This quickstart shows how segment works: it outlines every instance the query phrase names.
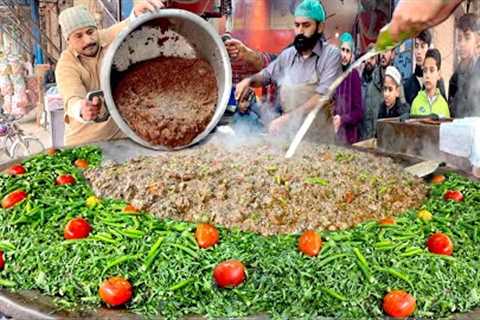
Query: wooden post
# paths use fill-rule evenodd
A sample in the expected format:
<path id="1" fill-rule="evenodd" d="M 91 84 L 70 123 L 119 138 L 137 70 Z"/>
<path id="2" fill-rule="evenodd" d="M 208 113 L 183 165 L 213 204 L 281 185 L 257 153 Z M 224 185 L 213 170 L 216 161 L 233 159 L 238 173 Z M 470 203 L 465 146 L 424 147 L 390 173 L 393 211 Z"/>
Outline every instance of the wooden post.
<path id="1" fill-rule="evenodd" d="M 46 64 L 38 64 L 37 66 L 36 64 L 34 69 L 36 81 L 37 81 L 38 99 L 36 107 L 36 124 L 41 127 L 41 118 L 42 114 L 47 110 L 45 110 L 44 97 L 44 81 L 46 72 L 50 69 L 50 65 Z"/>

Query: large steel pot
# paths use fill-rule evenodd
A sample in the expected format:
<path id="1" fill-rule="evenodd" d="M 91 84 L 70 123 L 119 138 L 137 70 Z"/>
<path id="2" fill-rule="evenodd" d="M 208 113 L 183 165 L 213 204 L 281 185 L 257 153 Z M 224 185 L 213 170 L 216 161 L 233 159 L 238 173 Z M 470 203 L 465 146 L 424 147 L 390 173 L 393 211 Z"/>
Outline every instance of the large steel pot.
<path id="1" fill-rule="evenodd" d="M 214 70 L 218 89 L 218 98 L 214 115 L 206 128 L 189 144 L 174 149 L 181 149 L 193 145 L 205 138 L 214 128 L 223 115 L 229 99 L 232 82 L 230 60 L 218 32 L 207 22 L 200 17 L 184 10 L 176 9 L 165 9 L 152 13 L 144 14 L 133 20 L 126 29 L 121 32 L 109 47 L 102 62 L 100 81 L 108 111 L 121 130 L 134 141 L 146 147 L 158 150 L 172 150 L 164 145 L 154 145 L 137 135 L 129 126 L 120 114 L 115 103 L 112 92 L 116 83 L 118 72 L 128 70 L 128 66 L 136 62 L 145 61 L 160 56 L 187 57 L 191 58 L 195 57 L 202 58 L 209 62 Z M 134 50 L 131 50 L 132 42 L 136 38 Z"/>

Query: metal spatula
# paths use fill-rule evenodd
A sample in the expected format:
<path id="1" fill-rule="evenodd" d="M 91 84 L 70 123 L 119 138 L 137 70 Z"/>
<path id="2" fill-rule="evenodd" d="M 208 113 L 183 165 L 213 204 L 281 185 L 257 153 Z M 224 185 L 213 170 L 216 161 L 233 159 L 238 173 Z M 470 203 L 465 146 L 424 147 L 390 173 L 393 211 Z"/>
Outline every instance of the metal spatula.
<path id="1" fill-rule="evenodd" d="M 441 161 L 435 160 L 427 160 L 405 168 L 405 171 L 415 176 L 422 178 L 427 176 L 433 173 L 440 167 L 445 165 L 445 163 Z"/>

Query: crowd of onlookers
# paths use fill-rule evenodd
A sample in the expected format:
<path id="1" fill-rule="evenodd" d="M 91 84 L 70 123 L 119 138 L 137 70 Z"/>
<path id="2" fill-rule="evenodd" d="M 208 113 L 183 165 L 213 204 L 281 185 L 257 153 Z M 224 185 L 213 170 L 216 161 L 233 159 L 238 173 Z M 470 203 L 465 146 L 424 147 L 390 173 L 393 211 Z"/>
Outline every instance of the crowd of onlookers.
<path id="1" fill-rule="evenodd" d="M 477 15 L 469 13 L 460 17 L 455 23 L 455 48 L 459 60 L 451 77 L 447 83 L 441 76 L 442 60 L 442 53 L 432 45 L 432 33 L 428 30 L 421 32 L 414 40 L 414 71 L 410 78 L 403 79 L 399 70 L 394 66 L 395 50 L 385 52 L 366 61 L 360 69 L 353 72 L 338 88 L 334 99 L 333 118 L 334 126 L 339 141 L 349 144 L 375 137 L 377 120 L 382 118 L 431 116 L 441 118 L 458 118 L 480 116 L 480 62 L 478 58 L 480 51 L 480 22 Z M 350 34 L 346 33 L 339 36 L 342 69 L 346 70 L 354 61 L 354 41 Z M 266 64 L 276 57 L 259 52 Z M 233 64 L 234 78 L 237 70 L 242 70 L 237 58 Z M 242 106 L 241 112 L 245 112 L 246 108 Z M 227 49 L 232 52 L 227 41 Z M 448 83 L 448 96 L 446 89 Z"/>
<path id="2" fill-rule="evenodd" d="M 414 71 L 411 77 L 403 80 L 401 74 L 393 65 L 394 59 L 394 51 L 388 52 L 370 60 L 365 65 L 362 71 L 362 82 L 365 113 L 363 120 L 359 125 L 361 139 L 366 139 L 374 136 L 376 120 L 383 118 L 407 116 L 427 116 L 431 115 L 441 118 L 460 118 L 476 116 L 480 116 L 480 106 L 477 101 L 480 96 L 480 60 L 478 59 L 480 39 L 480 25 L 478 17 L 474 14 L 465 14 L 457 20 L 455 46 L 459 60 L 454 72 L 448 83 L 448 96 L 446 93 L 444 80 L 441 76 L 442 56 L 440 51 L 432 47 L 432 36 L 429 30 L 423 31 L 414 40 Z"/>

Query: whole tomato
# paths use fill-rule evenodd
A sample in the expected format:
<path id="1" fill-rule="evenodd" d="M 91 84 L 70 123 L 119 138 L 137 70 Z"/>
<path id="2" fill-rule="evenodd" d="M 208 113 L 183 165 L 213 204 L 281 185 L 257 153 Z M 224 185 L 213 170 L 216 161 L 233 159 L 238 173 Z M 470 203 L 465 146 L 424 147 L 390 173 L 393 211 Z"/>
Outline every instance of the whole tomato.
<path id="1" fill-rule="evenodd" d="M 213 276 L 216 283 L 218 287 L 222 288 L 229 287 L 235 287 L 242 283 L 245 279 L 245 267 L 240 261 L 236 260 L 229 260 L 221 263 L 216 266 L 213 271 Z"/>
<path id="2" fill-rule="evenodd" d="M 390 225 L 395 224 L 395 219 L 392 217 L 388 217 L 381 219 L 378 223 L 382 225 Z"/>
<path id="3" fill-rule="evenodd" d="M 102 283 L 99 289 L 99 294 L 102 300 L 107 304 L 113 306 L 117 306 L 122 305 L 130 301 L 132 297 L 133 293 L 133 288 L 129 281 L 121 277 L 111 277 Z"/>
<path id="4" fill-rule="evenodd" d="M 0 271 L 4 269 L 5 262 L 4 259 L 4 255 L 3 251 L 0 251 Z"/>
<path id="5" fill-rule="evenodd" d="M 13 175 L 21 175 L 25 173 L 26 173 L 26 169 L 21 165 L 19 164 L 15 164 L 17 165 L 12 165 L 7 171 L 8 174 Z"/>
<path id="6" fill-rule="evenodd" d="M 432 178 L 431 182 L 434 184 L 442 184 L 446 179 L 444 175 L 434 175 Z"/>
<path id="7" fill-rule="evenodd" d="M 7 209 L 13 207 L 22 201 L 27 197 L 27 193 L 25 191 L 21 190 L 16 190 L 5 196 L 2 200 L 1 204 L 2 208 Z"/>
<path id="8" fill-rule="evenodd" d="M 77 159 L 76 161 L 75 159 L 74 165 L 78 168 L 83 169 L 87 169 L 89 166 L 89 164 L 87 160 L 83 159 Z"/>
<path id="9" fill-rule="evenodd" d="M 306 230 L 300 237 L 298 243 L 298 249 L 305 254 L 312 257 L 318 255 L 322 246 L 322 241 L 318 233 L 312 230 Z"/>
<path id="10" fill-rule="evenodd" d="M 218 243 L 219 239 L 219 233 L 215 226 L 209 224 L 201 223 L 203 224 L 198 224 L 196 228 L 195 235 L 197 242 L 200 248 L 208 248 Z"/>
<path id="11" fill-rule="evenodd" d="M 396 318 L 403 318 L 408 317 L 413 314 L 416 308 L 416 300 L 413 296 L 406 292 L 402 290 L 394 290 L 385 295 L 383 302 L 383 308 L 386 313 L 390 316 Z"/>
<path id="12" fill-rule="evenodd" d="M 429 237 L 427 241 L 427 246 L 430 252 L 437 254 L 439 254 L 451 256 L 453 253 L 453 243 L 450 238 L 446 235 L 440 232 L 437 232 Z"/>
<path id="13" fill-rule="evenodd" d="M 457 202 L 459 202 L 463 201 L 463 195 L 460 191 L 450 190 L 448 191 L 446 191 L 444 195 L 444 200 L 449 201 L 449 200 Z"/>
<path id="14" fill-rule="evenodd" d="M 68 185 L 75 184 L 76 180 L 75 179 L 72 175 L 61 175 L 56 178 L 56 183 L 59 185 Z"/>
<path id="15" fill-rule="evenodd" d="M 69 221 L 66 225 L 64 229 L 64 238 L 68 240 L 75 239 L 80 239 L 88 237 L 92 229 L 90 225 L 86 219 L 79 217 L 78 217 Z"/>

